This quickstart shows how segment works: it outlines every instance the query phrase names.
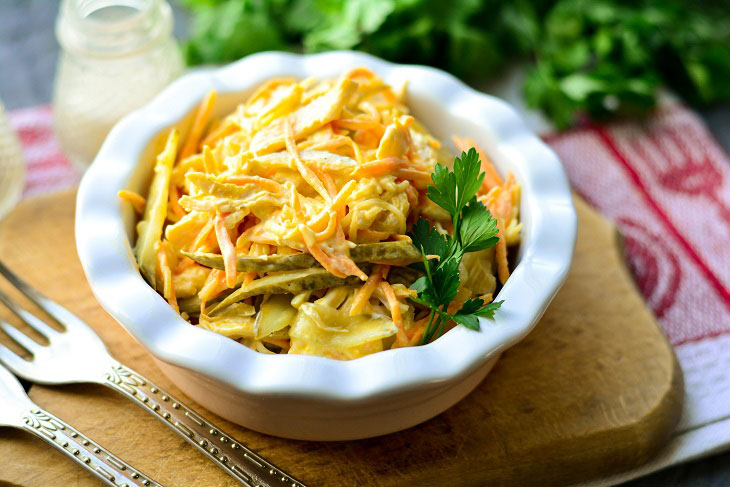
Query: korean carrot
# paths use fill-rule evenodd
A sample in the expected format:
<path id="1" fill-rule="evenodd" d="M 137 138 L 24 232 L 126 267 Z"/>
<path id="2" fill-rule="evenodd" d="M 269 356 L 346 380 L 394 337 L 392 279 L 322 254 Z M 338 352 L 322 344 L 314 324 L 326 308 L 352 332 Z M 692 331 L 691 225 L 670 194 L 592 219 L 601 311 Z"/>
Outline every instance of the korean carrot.
<path id="1" fill-rule="evenodd" d="M 130 203 L 138 214 L 143 214 L 145 209 L 146 201 L 144 197 L 135 192 L 128 190 L 121 190 L 117 193 L 119 198 Z"/>
<path id="2" fill-rule="evenodd" d="M 178 160 L 184 159 L 197 152 L 199 143 L 206 126 L 211 116 L 216 97 L 216 90 L 211 90 L 202 101 L 197 111 L 189 133 L 183 146 L 179 154 Z"/>
<path id="3" fill-rule="evenodd" d="M 361 313 L 364 307 L 370 298 L 370 297 L 382 279 L 381 266 L 376 266 L 368 277 L 365 283 L 360 288 L 355 296 L 349 315 L 353 316 Z"/>
<path id="4" fill-rule="evenodd" d="M 226 284 L 230 289 L 236 286 L 236 252 L 225 224 L 225 221 L 219 213 L 215 218 L 215 231 L 220 250 L 223 257 L 226 277 Z"/>

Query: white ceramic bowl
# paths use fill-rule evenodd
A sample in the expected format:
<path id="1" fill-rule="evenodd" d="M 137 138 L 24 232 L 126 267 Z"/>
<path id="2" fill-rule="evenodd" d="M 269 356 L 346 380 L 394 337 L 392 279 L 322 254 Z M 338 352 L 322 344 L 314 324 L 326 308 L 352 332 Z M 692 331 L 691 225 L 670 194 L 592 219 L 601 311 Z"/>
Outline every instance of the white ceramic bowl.
<path id="1" fill-rule="evenodd" d="M 103 307 L 154 356 L 163 372 L 189 396 L 216 414 L 255 430 L 277 436 L 310 440 L 349 440 L 386 434 L 413 426 L 438 414 L 462 399 L 481 382 L 503 350 L 519 341 L 532 329 L 565 279 L 570 266 L 576 235 L 576 217 L 566 176 L 556 155 L 527 129 L 515 111 L 504 102 L 473 90 L 444 72 L 428 67 L 392 64 L 361 53 L 335 52 L 315 55 L 268 53 L 253 55 L 225 67 L 190 73 L 172 84 L 145 107 L 125 117 L 112 129 L 94 162 L 82 180 L 77 198 L 76 237 L 78 252 L 92 290 Z M 126 188 L 145 193 L 156 151 L 166 131 L 174 125 L 186 131 L 193 111 L 211 87 L 219 92 L 215 115 L 227 114 L 262 82 L 273 77 L 335 77 L 354 66 L 367 66 L 395 87 L 408 80 L 408 102 L 415 116 L 444 142 L 454 134 L 473 138 L 486 150 L 501 172 L 513 171 L 522 188 L 523 240 L 516 269 L 497 297 L 506 301 L 493 320 L 481 320 L 481 332 L 458 326 L 430 345 L 385 351 L 351 361 L 338 361 L 313 356 L 260 354 L 222 336 L 191 325 L 180 318 L 137 272 L 132 251 L 134 215 L 117 197 L 118 190 Z"/>

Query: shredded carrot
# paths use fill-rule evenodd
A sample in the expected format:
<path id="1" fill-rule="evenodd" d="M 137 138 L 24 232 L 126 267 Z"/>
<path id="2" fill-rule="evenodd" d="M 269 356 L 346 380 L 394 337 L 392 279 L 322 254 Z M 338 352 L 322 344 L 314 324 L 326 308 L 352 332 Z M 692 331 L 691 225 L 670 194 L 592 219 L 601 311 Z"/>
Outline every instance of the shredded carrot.
<path id="1" fill-rule="evenodd" d="M 201 308 L 200 313 L 204 316 L 206 309 L 206 303 L 217 296 L 222 291 L 225 284 L 225 272 L 213 268 L 209 274 L 203 286 L 199 292 L 198 295 L 201 301 Z"/>
<path id="2" fill-rule="evenodd" d="M 224 218 L 219 213 L 215 218 L 215 231 L 221 253 L 223 257 L 226 277 L 226 283 L 227 287 L 232 288 L 236 286 L 236 266 L 237 258 L 235 248 L 231 240 L 231 238 L 226 227 Z"/>
<path id="3" fill-rule="evenodd" d="M 365 305 L 368 301 L 378 285 L 382 278 L 381 267 L 376 265 L 364 284 L 360 288 L 355 296 L 350 312 L 350 317 L 361 313 Z"/>
<path id="4" fill-rule="evenodd" d="M 379 142 L 382 135 L 374 132 L 373 130 L 356 130 L 352 137 L 353 142 L 357 145 L 373 149 L 377 148 Z M 362 164 L 364 161 L 358 161 Z"/>
<path id="5" fill-rule="evenodd" d="M 335 226 L 334 246 L 337 250 L 336 252 L 326 251 L 320 243 L 316 242 L 316 237 L 313 231 L 304 223 L 299 223 L 297 227 L 307 248 L 313 257 L 329 272 L 337 277 L 345 277 L 351 275 L 357 276 L 364 281 L 368 278 L 347 254 L 347 245 L 342 228 L 339 224 Z M 299 199 L 299 194 L 293 186 L 291 189 L 291 204 L 295 214 L 296 218 L 300 222 L 304 222 L 304 216 Z"/>
<path id="6" fill-rule="evenodd" d="M 336 214 L 332 213 L 329 218 L 327 226 L 320 232 L 315 232 L 314 236 L 317 242 L 321 242 L 330 239 L 335 234 L 338 223 L 338 218 Z"/>
<path id="7" fill-rule="evenodd" d="M 144 197 L 135 192 L 128 190 L 121 190 L 117 192 L 119 198 L 130 203 L 138 214 L 143 214 L 146 206 L 146 201 Z"/>
<path id="8" fill-rule="evenodd" d="M 498 275 L 501 283 L 505 284 L 510 274 L 508 266 L 507 255 L 507 246 L 502 229 L 504 224 L 502 220 L 498 218 L 498 226 L 499 232 L 498 234 L 499 240 L 496 245 L 495 253 L 497 264 Z"/>
<path id="9" fill-rule="evenodd" d="M 172 270 L 170 265 L 168 253 L 164 245 L 160 242 L 158 242 L 157 249 L 157 258 L 158 266 L 163 282 L 163 295 L 167 300 L 170 305 L 175 311 L 179 313 L 179 309 L 176 296 L 175 288 L 172 281 Z"/>
<path id="10" fill-rule="evenodd" d="M 367 280 L 367 277 L 348 256 L 339 254 L 327 253 L 319 243 L 313 245 L 309 245 L 308 249 L 314 258 L 330 273 L 337 277 L 346 277 L 350 275 L 356 276 L 363 280 Z M 341 227 L 338 227 L 338 232 L 342 232 Z"/>
<path id="11" fill-rule="evenodd" d="M 294 158 L 297 169 L 307 183 L 311 185 L 326 201 L 330 198 L 329 194 L 324 186 L 315 173 L 304 164 L 296 147 L 293 130 L 292 122 L 290 119 L 286 125 L 286 145 L 287 149 Z"/>
<path id="12" fill-rule="evenodd" d="M 203 139 L 202 144 L 203 146 L 207 145 L 213 147 L 217 141 L 225 137 L 234 133 L 241 129 L 236 124 L 232 122 L 228 122 L 221 125 L 211 132 Z"/>
<path id="13" fill-rule="evenodd" d="M 219 174 L 220 170 L 217 159 L 211 150 L 209 146 L 204 146 L 203 151 L 203 161 L 204 165 L 205 173 L 210 174 Z"/>
<path id="14" fill-rule="evenodd" d="M 407 165 L 409 160 L 401 157 L 389 157 L 387 158 L 381 159 L 368 162 L 360 166 L 353 174 L 353 176 L 370 177 L 381 175 L 394 171 Z"/>
<path id="15" fill-rule="evenodd" d="M 432 183 L 431 174 L 429 171 L 410 167 L 403 167 L 395 169 L 395 175 L 401 178 L 409 181 L 414 185 L 416 189 L 424 190 Z"/>
<path id="16" fill-rule="evenodd" d="M 250 106 L 256 101 L 260 98 L 269 93 L 275 88 L 281 85 L 294 83 L 298 82 L 296 78 L 273 78 L 264 83 L 256 89 L 256 90 L 249 98 L 246 103 L 247 106 Z"/>
<path id="17" fill-rule="evenodd" d="M 500 281 L 503 285 L 510 276 L 507 257 L 507 245 L 504 236 L 504 231 L 507 219 L 511 218 L 512 207 L 511 190 L 507 191 L 502 187 L 493 187 L 487 194 L 478 197 L 484 203 L 497 220 L 498 236 L 499 240 L 495 247 L 495 254 L 497 266 L 497 272 Z"/>
<path id="18" fill-rule="evenodd" d="M 354 79 L 359 77 L 363 78 L 367 80 L 371 80 L 375 78 L 375 73 L 367 68 L 362 67 L 358 67 L 352 69 L 346 73 L 345 73 L 344 77 L 350 79 Z"/>
<path id="19" fill-rule="evenodd" d="M 214 227 L 215 223 L 213 219 L 206 222 L 190 246 L 190 251 L 197 251 L 203 244 Z"/>
<path id="20" fill-rule="evenodd" d="M 257 273 L 255 272 L 248 272 L 244 274 L 244 279 L 242 285 L 244 288 L 251 284 L 252 281 L 257 277 Z"/>
<path id="21" fill-rule="evenodd" d="M 423 336 L 425 332 L 426 327 L 429 321 L 429 316 L 428 316 L 416 322 L 415 322 L 413 327 L 414 329 L 413 333 L 410 338 L 406 338 L 405 343 L 397 338 L 392 348 L 398 348 L 403 347 L 414 346 L 418 344 Z"/>
<path id="22" fill-rule="evenodd" d="M 419 202 L 419 195 L 417 189 L 412 185 L 414 184 L 410 184 L 405 188 L 405 192 L 409 202 L 410 207 L 413 208 L 417 207 Z"/>
<path id="23" fill-rule="evenodd" d="M 178 265 L 173 269 L 173 273 L 177 276 L 187 269 L 196 264 L 196 262 L 191 259 L 187 257 L 183 257 L 178 259 Z"/>
<path id="24" fill-rule="evenodd" d="M 337 187 L 334 180 L 330 175 L 320 168 L 315 166 L 311 169 L 323 182 L 327 191 L 332 199 L 332 204 L 337 199 L 338 195 Z M 325 240 L 334 234 L 335 226 L 339 224 L 339 222 L 345 215 L 345 207 L 342 203 L 337 210 L 336 218 L 330 218 L 330 223 L 328 223 L 326 232 L 321 235 L 317 235 L 317 241 Z M 331 223 L 333 219 L 335 223 Z"/>
<path id="25" fill-rule="evenodd" d="M 401 313 L 400 306 L 392 287 L 387 281 L 382 281 L 378 283 L 380 288 L 386 296 L 391 314 L 392 319 L 398 330 L 397 332 L 397 336 L 401 341 L 405 341 L 406 339 Z"/>
<path id="26" fill-rule="evenodd" d="M 216 90 L 211 90 L 202 101 L 197 111 L 189 133 L 178 157 L 178 161 L 184 159 L 197 152 L 199 142 L 202 136 L 204 130 L 211 116 L 216 97 Z"/>
<path id="27" fill-rule="evenodd" d="M 173 182 L 170 187 L 169 196 L 169 206 L 174 215 L 175 215 L 179 218 L 181 218 L 187 214 L 187 213 L 182 207 L 179 202 L 179 191 L 176 185 Z"/>

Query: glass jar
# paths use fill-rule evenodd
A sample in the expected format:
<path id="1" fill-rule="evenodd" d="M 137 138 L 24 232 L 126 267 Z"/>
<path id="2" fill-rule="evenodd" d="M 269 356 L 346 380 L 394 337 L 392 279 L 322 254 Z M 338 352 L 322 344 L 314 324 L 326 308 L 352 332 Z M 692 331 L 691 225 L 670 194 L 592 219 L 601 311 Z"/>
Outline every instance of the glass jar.
<path id="1" fill-rule="evenodd" d="M 13 130 L 4 112 L 4 107 L 0 101 L 0 217 L 4 216 L 17 202 L 20 198 L 24 187 L 25 175 L 25 162 L 21 145 L 16 134 Z"/>
<path id="2" fill-rule="evenodd" d="M 144 105 L 162 89 L 183 72 L 183 60 L 176 42 L 172 35 L 173 20 L 170 5 L 164 0 L 63 0 L 56 26 L 56 34 L 62 50 L 56 75 L 54 95 L 54 130 L 63 151 L 75 166 L 83 170 L 91 163 L 111 127 L 126 114 Z"/>

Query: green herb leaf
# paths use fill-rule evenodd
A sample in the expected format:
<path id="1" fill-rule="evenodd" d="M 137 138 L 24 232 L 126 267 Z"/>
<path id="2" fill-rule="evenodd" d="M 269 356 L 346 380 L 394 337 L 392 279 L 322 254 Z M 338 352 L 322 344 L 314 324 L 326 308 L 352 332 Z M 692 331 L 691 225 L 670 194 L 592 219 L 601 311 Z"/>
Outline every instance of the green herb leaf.
<path id="1" fill-rule="evenodd" d="M 468 202 L 473 199 L 481 186 L 485 176 L 483 172 L 480 175 L 481 165 L 478 154 L 474 146 L 467 152 L 462 152 L 461 156 L 454 159 L 454 173 L 457 183 L 458 193 L 457 206 L 459 212 Z"/>
<path id="2" fill-rule="evenodd" d="M 429 281 L 427 276 L 422 276 L 413 283 L 409 289 L 416 290 L 418 294 L 417 297 L 411 297 L 412 300 L 422 305 L 430 308 L 434 308 L 438 306 L 438 299 L 433 294 L 434 287 Z"/>
<path id="3" fill-rule="evenodd" d="M 493 318 L 494 312 L 502 306 L 503 301 L 493 302 L 485 304 L 481 298 L 471 298 L 464 303 L 461 309 L 451 318 L 456 322 L 471 329 L 476 330 L 480 329 L 478 317 L 489 318 Z"/>
<path id="4" fill-rule="evenodd" d="M 599 120 L 618 115 L 644 115 L 656 105 L 661 87 L 668 87 L 692 103 L 705 104 L 730 100 L 730 83 L 719 81 L 730 78 L 730 11 L 722 1 L 654 0 L 542 0 L 538 1 L 454 0 L 447 2 L 431 0 L 180 0 L 192 12 L 188 39 L 183 47 L 189 64 L 216 63 L 235 60 L 250 53 L 266 50 L 318 52 L 330 49 L 359 49 L 393 61 L 433 65 L 480 83 L 513 64 L 523 62 L 530 71 L 522 87 L 529 105 L 543 111 L 561 129 L 587 116 Z"/>
<path id="5" fill-rule="evenodd" d="M 491 213 L 474 197 L 467 205 L 462 212 L 461 223 L 459 231 L 459 236 L 464 253 L 475 252 L 492 247 L 497 244 L 499 239 L 497 236 L 498 232 L 496 219 L 492 217 Z"/>
<path id="6" fill-rule="evenodd" d="M 427 196 L 435 203 L 450 213 L 454 227 L 457 227 L 460 212 L 476 194 L 481 185 L 484 178 L 484 173 L 480 173 L 481 166 L 478 154 L 475 149 L 471 148 L 468 153 L 462 152 L 461 157 L 455 158 L 453 172 L 440 163 L 436 165 L 432 178 L 434 185 L 428 187 Z"/>
<path id="7" fill-rule="evenodd" d="M 453 172 L 449 171 L 447 167 L 437 162 L 431 177 L 435 186 L 428 186 L 427 191 L 428 198 L 452 215 L 458 213 L 460 209 L 456 207 L 458 202 L 456 177 Z"/>
<path id="8" fill-rule="evenodd" d="M 475 315 L 457 314 L 451 317 L 453 321 L 472 330 L 479 331 L 480 327 L 478 319 Z"/>
<path id="9" fill-rule="evenodd" d="M 439 260 L 431 263 L 434 265 L 441 261 L 445 261 L 449 254 L 449 243 L 448 236 L 442 234 L 432 227 L 426 219 L 419 217 L 418 221 L 413 226 L 412 231 L 407 234 L 412 240 L 415 246 L 421 250 L 424 255 L 435 255 L 439 256 Z M 415 267 L 424 272 L 420 262 Z"/>
<path id="10" fill-rule="evenodd" d="M 453 300 L 457 293 L 460 282 L 459 275 L 459 265 L 461 261 L 461 255 L 447 257 L 445 261 L 436 266 L 433 272 L 433 292 L 436 297 L 437 305 L 447 305 Z"/>
<path id="11" fill-rule="evenodd" d="M 471 298 L 465 302 L 457 313 L 457 315 L 473 315 L 488 318 L 492 318 L 495 311 L 502 305 L 503 301 L 498 301 L 485 304 L 481 298 Z"/>
<path id="12" fill-rule="evenodd" d="M 431 318 L 422 339 L 422 343 L 427 343 L 441 334 L 447 323 L 452 320 L 471 329 L 479 330 L 478 316 L 490 316 L 499 304 L 486 305 L 478 298 L 467 301 L 459 312 L 452 317 L 446 310 L 458 293 L 460 283 L 459 268 L 464 253 L 478 251 L 493 246 L 498 242 L 496 221 L 482 203 L 475 198 L 485 174 L 480 174 L 481 164 L 476 150 L 472 148 L 455 159 L 453 172 L 443 165 L 437 165 L 431 177 L 435 185 L 428 188 L 428 197 L 450 213 L 454 230 L 454 237 L 441 234 L 424 219 L 420 217 L 409 234 L 414 244 L 422 252 L 422 262 L 411 265 L 426 273 L 410 287 L 418 293 L 412 300 L 432 310 Z M 438 259 L 427 260 L 426 255 L 436 255 Z"/>

